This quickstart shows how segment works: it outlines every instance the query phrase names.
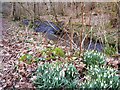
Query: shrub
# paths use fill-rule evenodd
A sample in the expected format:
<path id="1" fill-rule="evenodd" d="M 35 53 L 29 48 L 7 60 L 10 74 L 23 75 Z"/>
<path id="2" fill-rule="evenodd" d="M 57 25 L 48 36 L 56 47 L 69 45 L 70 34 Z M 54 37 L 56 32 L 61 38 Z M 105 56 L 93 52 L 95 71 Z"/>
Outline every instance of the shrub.
<path id="1" fill-rule="evenodd" d="M 104 67 L 100 67 L 96 65 L 94 66 L 96 67 L 92 67 L 92 65 L 89 69 L 87 77 L 88 81 L 84 82 L 81 86 L 83 88 L 88 88 L 103 89 L 101 88 L 107 89 L 111 89 L 109 88 L 116 89 L 120 89 L 120 82 L 119 77 L 116 73 L 117 71 L 112 68 L 108 67 L 109 68 Z"/>
<path id="2" fill-rule="evenodd" d="M 24 55 L 19 58 L 19 60 L 24 62 L 28 64 L 32 64 L 30 63 L 34 62 L 33 56 L 29 54 L 26 54 Z"/>
<path id="3" fill-rule="evenodd" d="M 41 52 L 43 57 L 47 60 L 55 59 L 59 57 L 65 57 L 65 53 L 64 53 L 63 49 L 62 49 L 58 47 L 54 48 L 51 47 L 46 49 L 42 51 Z"/>
<path id="4" fill-rule="evenodd" d="M 105 61 L 105 58 L 103 54 L 99 52 L 93 50 L 91 51 L 87 51 L 85 52 L 83 57 L 84 63 L 88 66 L 93 65 L 91 66 L 97 65 L 102 66 L 100 65 L 104 65 Z"/>
<path id="5" fill-rule="evenodd" d="M 51 63 L 53 64 L 46 63 L 42 65 L 37 69 L 35 76 L 36 74 L 37 78 L 33 81 L 37 89 L 45 89 L 60 88 L 76 88 L 78 84 L 78 82 L 79 80 L 78 81 L 79 75 L 77 69 L 73 66 L 75 65 L 69 64 L 70 65 L 66 64 L 63 64 L 65 65 L 61 64 L 59 65 L 55 64 Z"/>

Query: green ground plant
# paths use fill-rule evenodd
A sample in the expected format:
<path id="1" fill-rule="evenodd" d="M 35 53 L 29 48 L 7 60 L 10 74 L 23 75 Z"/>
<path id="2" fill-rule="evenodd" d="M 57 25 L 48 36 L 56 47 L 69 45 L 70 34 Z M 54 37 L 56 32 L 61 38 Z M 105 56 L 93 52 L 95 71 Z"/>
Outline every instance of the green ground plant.
<path id="1" fill-rule="evenodd" d="M 60 89 L 67 88 L 77 88 L 77 87 L 79 80 L 79 75 L 77 69 L 73 66 L 75 65 L 69 64 L 59 64 L 61 65 L 55 64 L 46 63 L 38 67 L 36 74 L 37 77 L 36 80 L 33 81 L 35 86 L 38 88 L 36 89 L 45 89 L 60 88 Z"/>
<path id="2" fill-rule="evenodd" d="M 32 55 L 28 54 L 26 54 L 22 56 L 19 58 L 19 60 L 27 63 L 27 64 L 31 64 L 33 61 L 34 60 Z"/>
<path id="3" fill-rule="evenodd" d="M 110 67 L 100 67 L 96 65 L 94 66 L 96 67 L 92 67 L 92 65 L 89 69 L 88 67 L 88 72 L 86 78 L 87 76 L 87 80 L 80 86 L 83 88 L 93 88 L 98 90 L 105 89 L 110 90 L 108 89 L 119 90 L 120 88 L 120 83 L 119 76 L 116 74 L 117 72 L 118 71 Z"/>
<path id="4" fill-rule="evenodd" d="M 89 50 L 85 52 L 83 56 L 83 60 L 86 65 L 89 66 L 99 65 L 100 66 L 105 64 L 105 56 L 101 53 L 93 50 L 91 51 L 90 52 Z"/>
<path id="5" fill-rule="evenodd" d="M 104 49 L 104 53 L 109 56 L 110 56 L 116 53 L 116 51 L 115 47 L 107 45 Z"/>
<path id="6" fill-rule="evenodd" d="M 41 52 L 43 57 L 47 60 L 55 59 L 59 57 L 65 57 L 65 53 L 64 53 L 63 49 L 62 49 L 58 47 L 54 48 L 48 48 L 42 51 Z"/>

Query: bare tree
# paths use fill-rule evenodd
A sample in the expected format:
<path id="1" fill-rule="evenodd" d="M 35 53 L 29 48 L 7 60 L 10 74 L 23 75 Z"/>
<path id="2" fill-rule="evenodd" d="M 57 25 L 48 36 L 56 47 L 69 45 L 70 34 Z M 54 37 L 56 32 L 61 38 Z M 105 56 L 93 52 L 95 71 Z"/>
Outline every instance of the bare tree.
<path id="1" fill-rule="evenodd" d="M 120 0 L 118 3 L 118 51 L 120 54 Z"/>
<path id="2" fill-rule="evenodd" d="M 33 6 L 33 11 L 34 13 L 33 18 L 33 22 L 36 18 L 36 3 L 34 1 Z"/>
<path id="3" fill-rule="evenodd" d="M 82 44 L 83 35 L 84 27 L 84 14 L 83 16 L 84 10 L 84 2 L 80 3 L 82 4 L 81 8 L 82 16 L 82 28 L 80 32 L 80 56 L 82 53 L 82 49 L 83 51 Z"/>
<path id="4" fill-rule="evenodd" d="M 12 4 L 12 7 L 11 16 L 14 21 L 16 17 L 16 3 L 14 1 Z"/>
<path id="5" fill-rule="evenodd" d="M 55 6 L 53 6 L 53 4 L 50 0 L 50 5 L 53 13 L 52 13 L 55 18 L 56 22 L 59 23 L 59 21 L 57 17 L 56 11 L 55 10 Z"/>

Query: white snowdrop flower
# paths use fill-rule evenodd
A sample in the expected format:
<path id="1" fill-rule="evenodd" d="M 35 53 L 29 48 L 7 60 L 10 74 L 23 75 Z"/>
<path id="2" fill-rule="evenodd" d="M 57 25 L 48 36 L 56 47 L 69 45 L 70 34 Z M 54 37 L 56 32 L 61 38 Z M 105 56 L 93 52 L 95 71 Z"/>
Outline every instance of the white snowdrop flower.
<path id="1" fill-rule="evenodd" d="M 110 85 L 109 88 L 112 88 L 112 85 Z"/>
<path id="2" fill-rule="evenodd" d="M 111 76 L 113 77 L 114 76 L 112 72 Z"/>
<path id="3" fill-rule="evenodd" d="M 59 71 L 59 67 L 58 66 L 56 67 L 57 71 Z"/>
<path id="4" fill-rule="evenodd" d="M 64 68 L 61 72 L 60 70 L 60 76 L 63 77 L 65 76 L 65 70 Z"/>
<path id="5" fill-rule="evenodd" d="M 90 85 L 90 89 L 92 87 L 91 83 Z"/>
<path id="6" fill-rule="evenodd" d="M 96 81 L 95 84 L 97 84 Z"/>
<path id="7" fill-rule="evenodd" d="M 105 89 L 108 85 L 106 84 L 104 84 Z"/>
<path id="8" fill-rule="evenodd" d="M 108 75 L 108 78 L 110 78 L 110 75 Z"/>
<path id="9" fill-rule="evenodd" d="M 33 81 L 37 79 L 37 76 L 33 76 L 31 79 L 31 81 Z"/>
<path id="10" fill-rule="evenodd" d="M 98 54 L 94 53 L 92 54 L 95 56 Z"/>
<path id="11" fill-rule="evenodd" d="M 110 85 L 111 84 L 114 82 L 110 81 Z"/>
<path id="12" fill-rule="evenodd" d="M 120 83 L 117 83 L 117 87 L 119 84 Z"/>
<path id="13" fill-rule="evenodd" d="M 104 85 L 104 83 L 101 83 L 102 88 Z"/>
<path id="14" fill-rule="evenodd" d="M 98 78 L 100 78 L 100 75 L 98 75 Z"/>
<path id="15" fill-rule="evenodd" d="M 45 73 L 48 73 L 48 71 L 45 71 Z"/>
<path id="16" fill-rule="evenodd" d="M 89 54 L 88 57 L 89 58 L 90 58 Z"/>
<path id="17" fill-rule="evenodd" d="M 55 80 L 58 80 L 57 76 L 56 78 L 55 76 Z"/>
<path id="18" fill-rule="evenodd" d="M 104 77 L 107 77 L 107 74 L 105 72 Z"/>
<path id="19" fill-rule="evenodd" d="M 50 79 L 48 82 L 51 83 Z"/>

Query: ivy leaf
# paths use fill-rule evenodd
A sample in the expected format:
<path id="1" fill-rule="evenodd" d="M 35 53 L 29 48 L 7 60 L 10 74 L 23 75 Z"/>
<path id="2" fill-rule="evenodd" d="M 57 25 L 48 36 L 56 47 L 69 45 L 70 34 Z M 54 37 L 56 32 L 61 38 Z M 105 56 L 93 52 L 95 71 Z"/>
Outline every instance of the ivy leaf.
<path id="1" fill-rule="evenodd" d="M 32 62 L 33 56 L 29 54 L 26 54 L 22 56 L 18 59 L 21 61 L 25 62 L 29 64 Z"/>
<path id="2" fill-rule="evenodd" d="M 27 54 L 27 60 L 31 60 L 32 59 L 32 55 Z"/>
<path id="3" fill-rule="evenodd" d="M 27 55 L 24 55 L 20 57 L 19 60 L 22 61 L 26 60 L 27 59 Z"/>

